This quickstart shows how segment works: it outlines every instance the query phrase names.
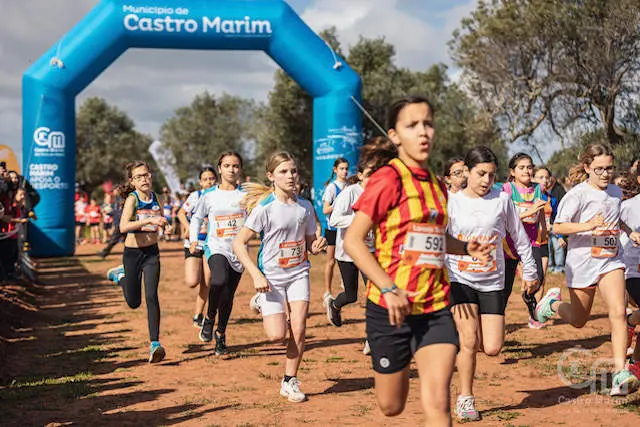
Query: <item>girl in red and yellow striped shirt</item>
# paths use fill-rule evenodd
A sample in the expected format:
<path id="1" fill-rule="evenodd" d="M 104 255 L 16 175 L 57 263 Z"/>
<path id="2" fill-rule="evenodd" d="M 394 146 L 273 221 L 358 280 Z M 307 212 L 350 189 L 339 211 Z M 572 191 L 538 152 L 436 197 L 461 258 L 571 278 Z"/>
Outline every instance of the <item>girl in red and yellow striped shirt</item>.
<path id="1" fill-rule="evenodd" d="M 368 340 L 372 350 L 376 397 L 380 408 L 385 415 L 393 416 L 403 412 L 409 389 L 409 364 L 414 356 L 418 366 L 422 403 L 428 425 L 451 425 L 449 388 L 458 346 L 458 337 L 449 308 L 449 285 L 444 259 L 445 252 L 470 255 L 488 263 L 490 247 L 474 241 L 462 242 L 446 234 L 447 217 L 447 193 L 445 187 L 426 166 L 434 138 L 433 109 L 426 99 L 419 97 L 406 97 L 394 103 L 390 108 L 388 132 L 389 141 L 380 144 L 363 146 L 360 160 L 377 170 L 370 178 L 363 194 L 353 207 L 357 214 L 345 237 L 344 247 L 361 271 L 368 277 L 366 327 Z M 369 229 L 374 229 L 376 246 L 374 255 L 368 251 L 365 241 Z"/>

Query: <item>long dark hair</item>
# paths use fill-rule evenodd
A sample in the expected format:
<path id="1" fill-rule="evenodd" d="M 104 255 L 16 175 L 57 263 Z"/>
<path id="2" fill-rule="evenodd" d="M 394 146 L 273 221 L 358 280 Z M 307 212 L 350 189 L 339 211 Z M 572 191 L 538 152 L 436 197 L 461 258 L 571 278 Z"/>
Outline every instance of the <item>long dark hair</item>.
<path id="1" fill-rule="evenodd" d="M 211 172 L 213 175 L 216 182 L 217 184 L 218 180 L 218 177 L 214 167 L 210 166 L 204 166 L 201 170 L 199 174 L 199 180 L 202 179 L 202 175 L 206 172 Z"/>
<path id="2" fill-rule="evenodd" d="M 444 177 L 449 177 L 450 175 L 451 169 L 453 165 L 457 163 L 463 162 L 466 160 L 460 156 L 456 156 L 451 158 L 445 163 L 443 174 Z"/>
<path id="3" fill-rule="evenodd" d="M 335 172 L 335 168 L 339 166 L 340 164 L 345 163 L 349 164 L 348 160 L 347 159 L 343 157 L 338 157 L 334 162 L 332 170 L 332 173 L 328 181 L 325 182 L 324 187 L 328 186 L 336 175 Z"/>
<path id="4" fill-rule="evenodd" d="M 471 171 L 476 165 L 483 163 L 492 163 L 498 166 L 498 162 L 497 157 L 493 151 L 489 148 L 485 146 L 477 146 L 470 150 L 466 155 L 464 159 L 464 163 L 467 168 Z"/>
<path id="5" fill-rule="evenodd" d="M 515 169 L 519 161 L 523 159 L 527 159 L 531 162 L 534 167 L 535 165 L 531 156 L 525 153 L 521 152 L 520 152 L 512 156 L 508 164 L 509 170 L 510 170 L 508 180 L 509 182 L 514 181 L 514 177 L 511 173 L 511 171 Z"/>

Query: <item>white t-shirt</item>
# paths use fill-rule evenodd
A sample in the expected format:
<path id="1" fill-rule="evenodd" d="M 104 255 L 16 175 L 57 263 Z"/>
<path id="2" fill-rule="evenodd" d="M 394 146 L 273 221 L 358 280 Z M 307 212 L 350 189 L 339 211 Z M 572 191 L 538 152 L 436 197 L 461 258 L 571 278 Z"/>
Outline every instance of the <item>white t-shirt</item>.
<path id="1" fill-rule="evenodd" d="M 502 192 L 498 189 L 492 189 L 486 196 L 474 198 L 468 196 L 462 191 L 450 195 L 447 206 L 449 218 L 448 227 L 448 233 L 459 240 L 468 241 L 474 238 L 479 242 L 493 244 L 495 249 L 491 253 L 493 261 L 482 267 L 472 256 L 447 254 L 445 258 L 450 281 L 464 284 L 481 292 L 498 291 L 504 289 L 504 253 L 502 249 L 502 240 L 509 233 L 521 258 L 523 266 L 523 276 L 525 280 L 532 281 L 538 279 L 536 265 L 532 252 L 530 240 L 519 217 L 518 211 L 509 194 Z"/>
<path id="2" fill-rule="evenodd" d="M 270 283 L 275 284 L 287 284 L 308 273 L 310 266 L 307 255 L 306 236 L 315 234 L 316 229 L 314 212 L 311 203 L 307 200 L 299 197 L 296 203 L 286 204 L 280 201 L 272 192 L 267 198 L 258 204 L 251 212 L 244 226 L 255 232 L 261 233 L 262 243 L 258 255 L 258 266 Z"/>
<path id="3" fill-rule="evenodd" d="M 333 204 L 333 211 L 328 222 L 330 226 L 337 229 L 336 242 L 335 259 L 345 262 L 353 262 L 353 259 L 344 251 L 344 237 L 348 228 L 353 221 L 355 214 L 352 208 L 353 204 L 357 201 L 364 191 L 363 187 L 359 184 L 355 184 L 347 187 L 337 196 Z M 375 243 L 373 233 L 371 229 L 365 242 L 369 248 L 370 252 L 375 252 Z"/>
<path id="4" fill-rule="evenodd" d="M 239 206 L 246 193 L 238 189 L 230 191 L 222 190 L 215 186 L 207 190 L 200 198 L 190 222 L 190 242 L 198 241 L 198 235 L 205 217 L 208 217 L 209 226 L 206 244 L 211 255 L 218 254 L 225 256 L 233 269 L 238 272 L 243 272 L 244 269 L 234 253 L 232 247 L 233 240 L 246 221 L 246 211 Z"/>
<path id="5" fill-rule="evenodd" d="M 328 184 L 324 192 L 322 200 L 324 203 L 328 203 L 329 205 L 333 206 L 336 199 L 338 195 L 338 189 L 341 191 L 345 188 L 346 182 L 333 181 Z M 328 214 L 326 220 L 327 218 L 327 224 L 329 224 L 331 214 Z M 329 229 L 333 231 L 333 227 L 330 226 Z"/>
<path id="6" fill-rule="evenodd" d="M 195 211 L 198 202 L 205 190 L 199 190 L 191 193 L 186 200 L 182 207 L 186 215 L 188 221 L 190 222 L 192 216 Z M 209 218 L 205 217 L 201 226 L 200 230 L 198 234 L 198 248 L 202 250 L 206 242 L 206 239 L 208 227 L 208 219 Z M 190 239 L 184 239 L 184 247 L 187 248 L 190 246 Z"/>
<path id="7" fill-rule="evenodd" d="M 583 223 L 587 222 L 599 213 L 604 217 L 605 226 L 596 230 L 569 235 L 565 268 L 567 282 L 567 286 L 571 288 L 585 288 L 598 283 L 601 275 L 619 268 L 624 268 L 619 239 L 619 227 L 622 190 L 617 186 L 610 184 L 605 191 L 594 188 L 587 181 L 577 185 L 567 192 L 559 204 L 555 224 L 564 223 Z"/>
<path id="8" fill-rule="evenodd" d="M 633 242 L 629 238 L 626 233 L 621 233 L 620 242 L 623 249 L 623 259 L 626 267 L 625 272 L 625 278 L 640 278 L 639 266 L 640 264 L 640 247 L 636 247 Z M 621 220 L 634 231 L 640 231 L 640 195 L 637 195 L 630 199 L 623 201 L 621 207 Z"/>

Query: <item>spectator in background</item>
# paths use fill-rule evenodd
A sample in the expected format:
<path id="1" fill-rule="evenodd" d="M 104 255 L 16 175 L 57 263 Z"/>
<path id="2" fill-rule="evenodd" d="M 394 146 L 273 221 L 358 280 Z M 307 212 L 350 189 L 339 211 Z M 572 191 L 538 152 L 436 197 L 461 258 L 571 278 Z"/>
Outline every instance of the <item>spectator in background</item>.
<path id="1" fill-rule="evenodd" d="M 122 186 L 120 185 L 114 189 L 113 194 L 112 202 L 113 210 L 112 212 L 113 224 L 115 224 L 113 231 L 105 247 L 102 251 L 98 252 L 98 255 L 103 258 L 109 255 L 112 250 L 114 246 L 120 242 L 123 236 L 120 230 L 119 225 L 122 213 L 123 202 L 121 198 L 122 190 Z"/>
<path id="2" fill-rule="evenodd" d="M 101 210 L 95 198 L 91 198 L 90 203 L 86 208 L 87 223 L 88 223 L 90 231 L 90 243 L 97 244 L 101 241 L 100 236 Z"/>
<path id="3" fill-rule="evenodd" d="M 106 193 L 103 200 L 101 207 L 102 220 L 103 236 L 102 243 L 106 243 L 111 236 L 113 232 L 113 219 L 114 207 L 112 201 L 113 197 L 111 193 Z"/>
<path id="4" fill-rule="evenodd" d="M 1 161 L 0 164 L 0 179 L 4 179 L 6 177 L 7 171 L 7 166 L 5 161 Z"/>
<path id="5" fill-rule="evenodd" d="M 23 188 L 16 188 L 12 201 L 5 196 L 9 193 L 5 192 L 3 208 L 4 214 L 0 219 L 0 280 L 7 280 L 14 281 L 18 279 L 16 267 L 19 259 L 18 233 L 21 227 L 29 221 L 24 206 L 25 196 L 26 192 Z"/>

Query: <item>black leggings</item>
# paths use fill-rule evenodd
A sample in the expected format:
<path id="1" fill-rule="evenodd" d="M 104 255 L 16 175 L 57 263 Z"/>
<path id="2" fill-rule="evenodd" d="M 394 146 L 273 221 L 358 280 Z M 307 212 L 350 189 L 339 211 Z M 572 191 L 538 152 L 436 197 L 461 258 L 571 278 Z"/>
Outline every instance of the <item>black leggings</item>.
<path id="1" fill-rule="evenodd" d="M 505 256 L 505 276 L 504 291 L 503 289 L 505 300 L 504 298 L 505 310 L 508 303 L 508 300 L 512 292 L 517 269 L 520 259 L 513 260 Z M 545 279 L 540 248 L 536 247 L 532 247 L 532 252 L 536 265 L 538 278 L 542 286 Z"/>
<path id="2" fill-rule="evenodd" d="M 211 277 L 209 291 L 207 318 L 214 321 L 218 313 L 218 322 L 217 331 L 220 335 L 224 335 L 232 311 L 234 296 L 242 274 L 234 270 L 230 265 L 226 257 L 220 254 L 214 254 L 207 260 L 211 271 Z"/>
<path id="3" fill-rule="evenodd" d="M 359 270 L 353 262 L 347 262 L 338 260 L 337 261 L 344 286 L 344 292 L 340 293 L 334 300 L 333 304 L 336 309 L 340 309 L 347 304 L 355 303 L 357 301 L 358 293 L 358 276 Z M 361 275 L 365 284 L 367 280 L 364 274 Z"/>
<path id="4" fill-rule="evenodd" d="M 144 272 L 145 298 L 147 308 L 149 335 L 151 341 L 158 341 L 159 336 L 160 316 L 160 308 L 158 296 L 158 287 L 160 275 L 160 268 L 159 249 L 157 243 L 151 246 L 140 248 L 124 247 L 123 260 L 125 275 L 118 284 L 122 287 L 125 299 L 130 308 L 135 309 L 139 307 L 141 303 L 141 291 L 142 277 Z"/>

